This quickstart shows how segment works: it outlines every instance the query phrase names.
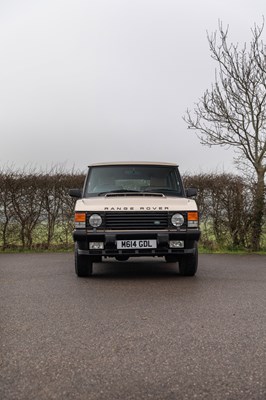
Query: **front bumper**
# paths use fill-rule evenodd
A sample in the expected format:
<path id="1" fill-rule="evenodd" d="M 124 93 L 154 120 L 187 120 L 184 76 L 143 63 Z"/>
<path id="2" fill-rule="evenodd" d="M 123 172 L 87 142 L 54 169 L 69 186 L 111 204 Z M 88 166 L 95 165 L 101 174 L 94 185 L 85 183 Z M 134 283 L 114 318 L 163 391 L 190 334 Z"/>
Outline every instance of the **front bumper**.
<path id="1" fill-rule="evenodd" d="M 101 232 L 88 231 L 80 229 L 76 229 L 73 233 L 73 239 L 77 244 L 78 254 L 83 255 L 108 257 L 125 256 L 131 257 L 146 256 L 158 256 L 195 254 L 195 243 L 200 239 L 200 232 L 198 229 L 186 231 L 169 231 L 165 232 L 147 231 L 139 231 Z M 117 240 L 136 240 L 139 239 L 155 239 L 157 242 L 157 249 L 128 249 L 118 250 L 116 244 Z M 104 242 L 104 249 L 100 250 L 89 250 L 89 242 Z M 184 248 L 170 248 L 168 242 L 173 240 L 180 240 L 184 241 Z"/>

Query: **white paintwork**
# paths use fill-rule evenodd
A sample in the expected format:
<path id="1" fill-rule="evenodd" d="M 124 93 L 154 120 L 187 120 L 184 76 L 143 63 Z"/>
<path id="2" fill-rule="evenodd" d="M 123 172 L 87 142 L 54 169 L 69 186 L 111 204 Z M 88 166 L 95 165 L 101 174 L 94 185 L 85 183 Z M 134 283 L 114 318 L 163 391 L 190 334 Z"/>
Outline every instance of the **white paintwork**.
<path id="1" fill-rule="evenodd" d="M 191 199 L 166 196 L 162 197 L 142 196 L 124 196 L 119 196 L 109 197 L 101 196 L 77 200 L 75 211 L 145 211 L 197 211 L 197 206 L 195 201 Z"/>

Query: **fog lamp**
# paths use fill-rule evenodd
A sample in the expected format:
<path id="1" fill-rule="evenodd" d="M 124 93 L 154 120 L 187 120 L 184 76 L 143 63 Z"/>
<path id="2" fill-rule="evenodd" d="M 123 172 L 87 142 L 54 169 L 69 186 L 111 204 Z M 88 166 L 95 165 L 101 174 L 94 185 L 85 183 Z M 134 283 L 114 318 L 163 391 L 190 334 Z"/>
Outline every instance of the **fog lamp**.
<path id="1" fill-rule="evenodd" d="M 89 245 L 89 249 L 92 250 L 100 250 L 104 249 L 104 243 L 102 242 L 90 242 Z"/>
<path id="2" fill-rule="evenodd" d="M 184 248 L 184 241 L 178 240 L 173 240 L 175 241 L 170 241 L 169 243 L 169 247 L 172 248 Z"/>

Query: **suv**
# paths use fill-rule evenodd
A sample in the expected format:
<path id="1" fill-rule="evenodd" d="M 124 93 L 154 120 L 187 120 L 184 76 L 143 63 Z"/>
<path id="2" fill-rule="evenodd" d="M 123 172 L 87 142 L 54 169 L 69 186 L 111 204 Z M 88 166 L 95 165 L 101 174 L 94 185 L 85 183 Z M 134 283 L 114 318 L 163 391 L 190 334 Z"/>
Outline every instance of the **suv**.
<path id="1" fill-rule="evenodd" d="M 75 245 L 75 273 L 80 277 L 91 276 L 94 262 L 101 262 L 103 258 L 113 257 L 120 261 L 125 261 L 132 257 L 164 257 L 166 262 L 179 263 L 179 271 L 182 276 L 194 276 L 197 270 L 198 260 L 197 243 L 200 237 L 198 209 L 195 200 L 189 198 L 197 195 L 197 189 L 189 188 L 185 190 L 176 164 L 168 163 L 123 162 L 113 163 L 94 164 L 89 167 L 83 190 L 73 188 L 69 192 L 70 196 L 78 198 L 75 208 L 75 228 L 73 234 Z"/>

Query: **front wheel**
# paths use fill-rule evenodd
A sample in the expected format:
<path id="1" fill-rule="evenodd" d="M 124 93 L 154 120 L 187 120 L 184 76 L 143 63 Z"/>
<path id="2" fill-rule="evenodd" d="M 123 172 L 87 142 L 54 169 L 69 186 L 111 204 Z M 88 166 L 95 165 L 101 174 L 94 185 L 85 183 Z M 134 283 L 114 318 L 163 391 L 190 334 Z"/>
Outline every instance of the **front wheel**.
<path id="1" fill-rule="evenodd" d="M 198 252 L 197 243 L 195 246 L 195 252 L 194 254 L 190 254 L 186 256 L 182 257 L 182 258 L 179 262 L 179 269 L 180 275 L 185 276 L 194 276 L 196 273 L 198 265 Z"/>
<path id="2" fill-rule="evenodd" d="M 77 276 L 80 277 L 87 277 L 92 275 L 93 263 L 90 257 L 84 255 L 80 255 L 79 256 L 77 247 L 76 245 L 75 252 L 75 271 Z"/>

